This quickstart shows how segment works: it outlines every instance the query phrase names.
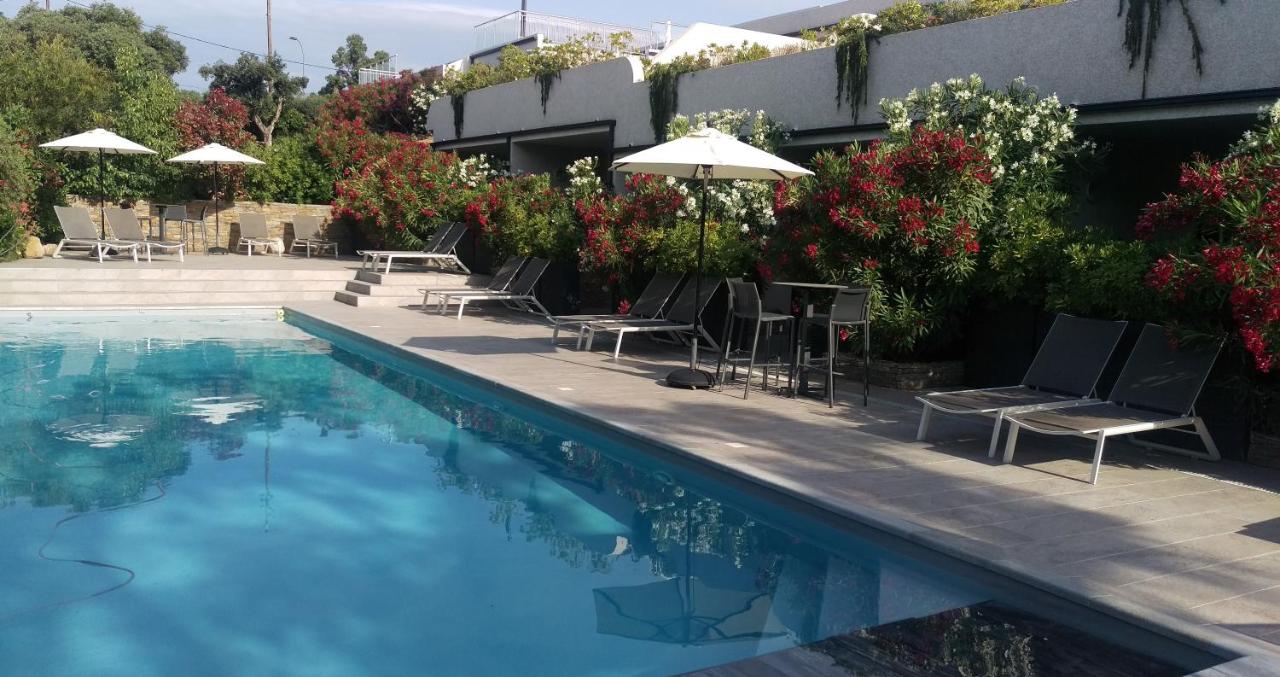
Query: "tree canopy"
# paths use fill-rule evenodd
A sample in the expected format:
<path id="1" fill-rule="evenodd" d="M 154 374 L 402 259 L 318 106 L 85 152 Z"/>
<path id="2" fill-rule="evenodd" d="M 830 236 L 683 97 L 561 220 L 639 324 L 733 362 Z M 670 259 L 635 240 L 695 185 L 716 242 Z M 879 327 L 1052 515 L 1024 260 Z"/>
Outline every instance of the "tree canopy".
<path id="1" fill-rule="evenodd" d="M 218 88 L 244 103 L 264 145 L 271 146 L 275 128 L 288 104 L 305 89 L 307 78 L 288 75 L 284 60 L 278 55 L 274 54 L 265 59 L 252 54 L 244 53 L 232 64 L 221 61 L 200 68 L 200 75 L 210 81 L 210 89 Z"/>
<path id="2" fill-rule="evenodd" d="M 380 50 L 369 56 L 367 43 L 361 35 L 353 33 L 347 36 L 345 45 L 339 47 L 331 57 L 332 64 L 338 69 L 336 73 L 326 76 L 326 83 L 320 91 L 321 94 L 331 94 L 358 83 L 359 70 L 388 60 L 390 56 L 386 51 Z"/>
<path id="3" fill-rule="evenodd" d="M 169 36 L 163 27 L 159 26 L 148 29 L 134 11 L 108 3 L 96 3 L 89 7 L 69 5 L 57 11 L 44 10 L 31 3 L 21 8 L 13 18 L 0 24 L 0 49 L 10 51 L 23 42 L 32 49 L 57 37 L 95 66 L 106 71 L 115 71 L 117 59 L 122 50 L 136 50 L 142 69 L 160 71 L 170 76 L 185 69 L 189 63 L 185 47 Z"/>

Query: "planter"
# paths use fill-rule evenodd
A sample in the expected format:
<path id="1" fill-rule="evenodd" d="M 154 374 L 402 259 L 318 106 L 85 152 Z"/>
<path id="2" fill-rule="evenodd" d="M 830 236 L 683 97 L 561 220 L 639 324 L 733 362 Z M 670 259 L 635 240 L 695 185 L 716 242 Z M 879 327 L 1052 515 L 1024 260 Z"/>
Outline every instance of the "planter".
<path id="1" fill-rule="evenodd" d="M 871 384 L 876 386 L 904 390 L 927 390 L 960 385 L 964 382 L 965 372 L 965 362 L 958 360 L 923 362 L 896 362 L 878 359 L 871 359 Z M 862 372 L 859 365 L 845 367 L 845 373 L 853 380 L 860 380 Z"/>
<path id="2" fill-rule="evenodd" d="M 1251 433 L 1250 445 L 1248 451 L 1248 461 L 1256 465 L 1276 468 L 1280 468 L 1280 435 L 1256 432 Z"/>

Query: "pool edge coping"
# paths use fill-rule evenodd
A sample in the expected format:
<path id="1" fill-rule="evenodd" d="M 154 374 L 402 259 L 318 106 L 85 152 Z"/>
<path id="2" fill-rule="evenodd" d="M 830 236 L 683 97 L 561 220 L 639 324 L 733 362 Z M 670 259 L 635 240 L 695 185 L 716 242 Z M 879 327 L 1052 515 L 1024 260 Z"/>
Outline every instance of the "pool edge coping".
<path id="1" fill-rule="evenodd" d="M 804 485 L 760 468 L 741 468 L 657 438 L 630 425 L 583 412 L 553 396 L 530 392 L 487 376 L 433 358 L 328 319 L 317 317 L 303 309 L 286 305 L 282 307 L 284 322 L 294 315 L 359 341 L 371 342 L 412 362 L 426 363 L 427 367 L 528 402 L 536 403 L 575 423 L 597 426 L 647 446 L 654 446 L 699 466 L 742 480 L 753 486 L 808 505 L 838 519 L 874 529 L 1014 581 L 1161 636 L 1222 657 L 1225 662 L 1203 672 L 1207 675 L 1236 673 L 1223 671 L 1231 664 L 1246 660 L 1251 665 L 1259 660 L 1280 675 L 1280 648 L 1257 638 L 1216 625 L 1196 623 L 1127 599 L 1110 596 L 1091 596 L 1058 581 L 1056 576 L 1046 575 L 1008 559 L 993 558 L 977 549 L 978 541 L 920 524 L 869 506 L 836 502 Z"/>

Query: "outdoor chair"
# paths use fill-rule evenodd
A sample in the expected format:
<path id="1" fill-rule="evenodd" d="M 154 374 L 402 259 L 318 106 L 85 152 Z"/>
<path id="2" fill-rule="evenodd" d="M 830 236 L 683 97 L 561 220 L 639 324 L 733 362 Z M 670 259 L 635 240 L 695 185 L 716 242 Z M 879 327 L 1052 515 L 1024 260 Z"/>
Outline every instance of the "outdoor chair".
<path id="1" fill-rule="evenodd" d="M 450 301 L 458 302 L 457 319 L 462 319 L 467 302 L 484 301 L 501 301 L 506 305 L 522 311 L 538 314 L 550 318 L 550 314 L 536 297 L 535 290 L 538 283 L 550 264 L 547 259 L 532 258 L 525 266 L 506 291 L 495 291 L 485 290 L 462 292 L 446 292 L 438 294 L 440 314 L 444 314 Z"/>
<path id="2" fill-rule="evenodd" d="M 869 405 L 870 357 L 870 311 L 871 289 L 848 287 L 838 291 L 828 314 L 816 313 L 808 320 L 810 324 L 821 326 L 825 330 L 826 356 L 809 360 L 809 367 L 815 362 L 824 363 L 826 367 L 825 387 L 829 408 L 834 407 L 836 364 L 839 358 L 839 334 L 842 329 L 860 328 L 863 340 L 863 401 L 864 407 Z"/>
<path id="3" fill-rule="evenodd" d="M 441 227 L 420 251 L 370 250 L 362 250 L 358 252 L 362 257 L 362 265 L 376 270 L 380 263 L 384 266 L 384 273 L 390 273 L 392 265 L 395 259 L 419 260 L 424 264 L 436 263 L 442 269 L 450 268 L 465 274 L 471 274 L 469 268 L 461 261 L 456 252 L 456 248 L 468 231 L 466 223 L 452 223 Z"/>
<path id="4" fill-rule="evenodd" d="M 58 245 L 52 257 L 58 258 L 65 247 L 84 247 L 102 263 L 108 250 L 128 251 L 132 254 L 133 260 L 137 263 L 139 247 L 137 243 L 127 242 L 99 237 L 98 227 L 94 224 L 87 209 L 81 207 L 55 206 L 55 213 L 64 236 Z"/>
<path id="5" fill-rule="evenodd" d="M 276 244 L 276 240 L 269 237 L 265 214 L 258 213 L 246 213 L 240 215 L 239 223 L 240 227 L 240 235 L 236 249 L 245 248 L 247 255 L 251 257 L 255 246 L 268 247 Z M 279 256 L 283 256 L 283 248 L 280 249 Z"/>
<path id="6" fill-rule="evenodd" d="M 748 352 L 746 359 L 748 364 L 744 388 L 744 400 L 748 398 L 751 378 L 756 365 L 758 348 L 760 348 L 761 330 L 765 331 L 765 356 L 762 387 L 767 389 L 770 364 L 774 363 L 772 352 L 774 326 L 781 324 L 786 335 L 790 336 L 794 328 L 794 317 L 788 314 L 765 311 L 757 286 L 752 282 L 732 281 L 728 285 L 731 310 L 727 317 L 722 349 L 717 367 L 718 376 L 725 361 L 731 363 L 730 380 L 736 378 L 737 363 L 743 359 L 735 356 L 734 338 L 740 328 L 746 329 L 751 338 L 749 352 L 740 349 L 736 352 Z M 783 363 L 783 355 L 777 354 L 776 367 L 781 370 Z M 791 351 L 784 351 L 789 361 Z M 741 338 L 745 347 L 746 336 Z"/>
<path id="7" fill-rule="evenodd" d="M 179 240 L 191 246 L 195 246 L 197 234 L 199 235 L 202 251 L 208 251 L 207 225 L 205 219 L 208 207 L 201 207 L 198 217 L 193 218 L 188 215 L 188 211 L 186 205 L 174 205 L 166 208 L 165 213 L 165 221 L 177 221 L 180 229 Z"/>
<path id="8" fill-rule="evenodd" d="M 923 406 L 916 440 L 925 440 L 933 410 L 949 414 L 993 416 L 995 421 L 988 450 L 988 457 L 995 457 L 1003 420 L 1010 414 L 1078 406 L 1095 402 L 1097 385 L 1125 331 L 1128 323 L 1121 321 L 1106 321 L 1059 314 L 1019 385 L 948 392 L 933 392 L 916 398 Z"/>
<path id="9" fill-rule="evenodd" d="M 1010 425 L 1003 461 L 1011 463 L 1021 429 L 1054 436 L 1068 435 L 1088 438 L 1096 441 L 1089 482 L 1096 485 L 1107 438 L 1163 429 L 1197 435 L 1205 448 L 1203 452 L 1176 446 L 1146 442 L 1140 444 L 1195 458 L 1218 461 L 1220 454 L 1202 419 L 1194 413 L 1195 404 L 1224 342 L 1221 337 L 1208 346 L 1175 346 L 1160 325 L 1146 325 L 1106 401 L 1066 408 L 1015 413 L 1006 417 Z"/>
<path id="10" fill-rule="evenodd" d="M 529 260 L 527 257 L 512 256 L 492 275 L 489 284 L 483 289 L 492 292 L 502 292 L 506 291 L 519 272 Z M 420 290 L 423 294 L 422 312 L 427 312 L 431 296 L 455 293 L 461 294 L 469 292 L 483 291 L 475 287 L 451 287 L 449 288 L 425 288 Z"/>
<path id="11" fill-rule="evenodd" d="M 145 248 L 148 264 L 152 261 L 152 248 L 157 248 L 164 252 L 176 251 L 180 261 L 185 261 L 185 243 L 181 242 L 172 243 L 150 240 L 141 228 L 143 219 L 137 216 L 132 208 L 106 208 L 105 214 L 107 222 L 113 234 L 118 240 L 135 243 Z"/>
<path id="12" fill-rule="evenodd" d="M 580 328 L 587 323 L 602 323 L 642 319 L 660 319 L 668 303 L 675 294 L 684 278 L 683 274 L 658 272 L 650 281 L 627 313 L 574 315 L 556 316 L 551 318 L 553 325 L 552 344 L 556 344 L 562 326 L 573 325 L 578 327 L 579 350 L 583 334 Z"/>
<path id="13" fill-rule="evenodd" d="M 678 334 L 694 332 L 694 316 L 700 316 L 725 280 L 721 278 L 714 279 L 704 278 L 699 286 L 696 279 L 686 282 L 681 292 L 664 319 L 643 319 L 618 321 L 593 322 L 582 325 L 582 331 L 586 333 L 585 349 L 590 352 L 596 334 L 602 332 L 615 333 L 617 337 L 613 353 L 613 360 L 619 359 L 622 342 L 626 335 L 633 333 L 661 333 Z M 719 344 L 708 332 L 705 324 L 699 323 L 700 338 L 705 340 L 712 350 L 720 350 Z M 700 299 L 696 290 L 701 287 Z"/>
<path id="14" fill-rule="evenodd" d="M 320 217 L 311 215 L 298 214 L 293 219 L 294 238 L 289 248 L 290 254 L 301 246 L 306 249 L 306 257 L 310 259 L 312 248 L 316 249 L 319 254 L 323 254 L 325 249 L 331 249 L 336 259 L 338 255 L 337 242 L 319 237 L 322 221 Z"/>

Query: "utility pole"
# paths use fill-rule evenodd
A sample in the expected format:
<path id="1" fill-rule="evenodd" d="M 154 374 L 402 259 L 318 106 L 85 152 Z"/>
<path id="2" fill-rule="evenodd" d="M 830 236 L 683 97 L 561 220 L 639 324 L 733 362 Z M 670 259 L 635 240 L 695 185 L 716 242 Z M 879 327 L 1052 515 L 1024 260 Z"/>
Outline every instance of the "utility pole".
<path id="1" fill-rule="evenodd" d="M 272 17 L 271 0 L 266 0 L 266 26 L 267 48 L 267 57 L 269 60 L 274 53 L 273 49 L 272 30 Z"/>
<path id="2" fill-rule="evenodd" d="M 519 37 L 522 38 L 526 37 L 526 29 L 527 7 L 527 0 L 522 0 L 521 5 L 520 26 Z"/>

